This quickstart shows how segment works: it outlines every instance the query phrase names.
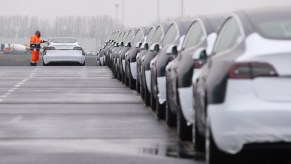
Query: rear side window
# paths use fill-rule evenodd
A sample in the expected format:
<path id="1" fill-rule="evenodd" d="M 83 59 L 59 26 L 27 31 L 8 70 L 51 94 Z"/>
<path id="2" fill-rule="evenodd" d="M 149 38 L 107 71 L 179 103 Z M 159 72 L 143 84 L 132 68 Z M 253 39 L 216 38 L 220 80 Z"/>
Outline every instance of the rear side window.
<path id="1" fill-rule="evenodd" d="M 235 46 L 241 39 L 242 38 L 242 34 L 239 28 L 239 26 L 237 22 L 234 18 L 230 18 L 223 26 L 218 38 L 218 39 L 215 46 L 214 52 L 217 53 L 227 50 Z"/>
<path id="2" fill-rule="evenodd" d="M 186 36 L 183 47 L 186 49 L 194 46 L 200 43 L 203 39 L 205 35 L 204 34 L 203 29 L 201 25 L 197 20 L 190 28 Z"/>
<path id="3" fill-rule="evenodd" d="M 154 38 L 153 38 L 155 30 L 153 29 L 155 28 L 152 28 L 149 33 L 147 37 L 147 42 L 151 44 Z"/>
<path id="4" fill-rule="evenodd" d="M 144 35 L 143 36 L 143 32 L 144 31 L 140 30 L 136 33 L 133 43 L 137 43 L 138 42 L 142 39 Z"/>
<path id="5" fill-rule="evenodd" d="M 153 41 L 153 43 L 155 43 L 159 42 L 162 36 L 163 36 L 163 32 L 161 27 L 159 26 L 156 30 L 154 34 Z"/>
<path id="6" fill-rule="evenodd" d="M 178 35 L 178 30 L 176 25 L 174 24 L 170 26 L 165 36 L 163 43 L 164 47 L 166 45 L 168 45 L 174 42 Z"/>
<path id="7" fill-rule="evenodd" d="M 265 11 L 255 12 L 250 12 L 252 11 L 247 12 L 252 23 L 255 28 L 256 31 L 261 35 L 266 38 L 283 40 L 287 39 L 290 40 L 291 38 L 291 12 L 290 8 L 283 8 L 285 9 L 277 10 L 277 9 Z"/>
<path id="8" fill-rule="evenodd" d="M 134 36 L 134 32 L 135 31 L 131 30 L 128 35 L 126 41 L 127 42 L 131 42 L 133 40 Z"/>

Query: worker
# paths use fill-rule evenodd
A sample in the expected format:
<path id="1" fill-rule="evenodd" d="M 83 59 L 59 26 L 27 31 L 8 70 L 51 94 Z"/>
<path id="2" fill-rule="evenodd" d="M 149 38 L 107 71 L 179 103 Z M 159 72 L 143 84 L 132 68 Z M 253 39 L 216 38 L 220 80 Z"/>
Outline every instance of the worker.
<path id="1" fill-rule="evenodd" d="M 48 41 L 40 40 L 41 34 L 39 30 L 37 30 L 34 35 L 31 36 L 30 41 L 31 58 L 31 62 L 30 65 L 32 66 L 36 66 L 39 59 L 39 52 L 41 48 L 40 44 L 43 43 L 47 42 Z"/>

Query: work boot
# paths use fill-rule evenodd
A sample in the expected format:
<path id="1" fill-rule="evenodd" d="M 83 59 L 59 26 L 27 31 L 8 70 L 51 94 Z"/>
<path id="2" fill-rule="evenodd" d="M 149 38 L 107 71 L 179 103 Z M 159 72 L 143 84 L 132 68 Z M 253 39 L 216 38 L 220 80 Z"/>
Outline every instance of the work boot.
<path id="1" fill-rule="evenodd" d="M 30 66 L 36 66 L 38 64 L 36 63 L 32 63 L 31 61 Z"/>

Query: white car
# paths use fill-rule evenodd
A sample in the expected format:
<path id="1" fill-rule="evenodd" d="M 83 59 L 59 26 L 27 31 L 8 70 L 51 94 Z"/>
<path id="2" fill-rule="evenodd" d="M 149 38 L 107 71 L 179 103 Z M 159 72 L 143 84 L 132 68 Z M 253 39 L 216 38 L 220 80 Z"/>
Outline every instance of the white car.
<path id="1" fill-rule="evenodd" d="M 207 57 L 207 62 L 202 68 L 196 84 L 194 93 L 195 97 L 195 136 L 200 144 L 205 143 L 206 153 L 206 163 L 211 164 L 236 163 L 234 160 L 238 155 L 251 149 L 253 154 L 265 151 L 272 151 L 272 154 L 288 151 L 290 154 L 291 132 L 291 77 L 291 69 L 290 65 L 291 55 L 291 13 L 290 8 L 278 8 L 245 10 L 236 12 L 227 18 L 222 27 L 213 50 L 210 57 Z"/>
<path id="2" fill-rule="evenodd" d="M 61 37 L 59 38 L 53 38 L 49 40 L 49 44 L 45 49 L 43 53 L 43 65 L 45 66 L 51 63 L 74 63 L 79 64 L 84 66 L 85 64 L 85 54 L 82 47 L 78 44 L 78 42 L 76 38 L 69 38 Z"/>

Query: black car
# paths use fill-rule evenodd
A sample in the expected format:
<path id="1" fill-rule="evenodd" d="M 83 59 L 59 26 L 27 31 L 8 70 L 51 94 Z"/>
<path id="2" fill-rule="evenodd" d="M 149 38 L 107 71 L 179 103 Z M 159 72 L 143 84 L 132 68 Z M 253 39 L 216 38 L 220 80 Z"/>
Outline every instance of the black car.
<path id="1" fill-rule="evenodd" d="M 145 42 L 149 33 L 149 29 L 151 29 L 147 27 L 143 27 L 138 29 L 134 38 L 131 44 L 131 48 L 125 56 L 125 65 L 126 81 L 128 81 L 128 86 L 129 84 L 130 89 L 136 89 L 137 70 L 136 63 L 136 57 L 140 50 L 141 45 Z"/>
<path id="2" fill-rule="evenodd" d="M 192 90 L 192 76 L 194 72 L 195 67 L 197 64 L 192 60 L 193 56 L 198 55 L 205 53 L 207 47 L 213 47 L 214 42 L 216 38 L 220 26 L 225 18 L 222 14 L 221 16 L 197 16 L 190 26 L 185 37 L 185 39 L 181 49 L 178 54 L 171 54 L 175 59 L 168 65 L 166 70 L 167 92 L 167 102 L 166 117 L 166 121 L 170 126 L 177 125 L 177 132 L 180 139 L 185 140 L 190 140 L 194 139 L 195 149 L 200 149 L 202 148 L 195 144 L 195 136 L 194 132 L 192 138 L 192 126 L 194 122 L 193 118 L 194 112 L 192 105 L 192 99 L 193 95 Z"/>
<path id="3" fill-rule="evenodd" d="M 149 49 L 149 48 L 153 43 L 154 35 L 156 28 L 154 26 L 150 28 L 149 31 L 146 41 L 140 46 L 139 52 L 136 57 L 137 76 L 136 83 L 136 89 L 141 95 L 144 100 L 144 91 L 142 85 L 142 83 L 141 60 L 146 53 Z"/>
<path id="4" fill-rule="evenodd" d="M 116 63 L 114 64 L 118 65 L 118 70 L 117 68 L 118 76 L 117 78 L 123 82 L 124 83 L 126 83 L 125 64 L 125 54 L 130 50 L 132 42 L 133 42 L 135 35 L 137 31 L 137 29 L 131 29 L 127 34 L 124 44 L 118 53 L 116 53 Z"/>
<path id="5" fill-rule="evenodd" d="M 118 78 L 116 77 L 120 74 L 118 74 L 119 66 L 120 65 L 116 64 L 118 60 L 117 57 L 117 56 L 119 52 L 124 46 L 124 41 L 125 43 L 128 35 L 128 33 L 126 32 L 120 32 L 119 36 L 116 43 L 115 43 L 113 48 L 111 49 L 110 58 L 110 67 L 114 75 L 114 77 Z"/>
<path id="6" fill-rule="evenodd" d="M 186 21 L 178 21 L 171 23 L 162 43 L 163 47 L 162 47 L 158 49 L 158 53 L 155 57 L 151 62 L 151 107 L 155 110 L 156 110 L 157 117 L 161 119 L 165 118 L 165 113 L 166 93 L 166 78 L 165 76 L 166 72 L 165 70 L 166 66 L 169 62 L 170 55 L 168 55 L 168 51 L 179 51 L 180 48 L 185 37 L 185 34 L 191 22 L 188 20 L 184 20 Z"/>
<path id="7" fill-rule="evenodd" d="M 149 48 L 149 49 L 142 58 L 141 61 L 141 73 L 142 85 L 144 93 L 144 100 L 146 105 L 150 105 L 150 89 L 151 77 L 150 73 L 151 73 L 150 67 L 150 63 L 151 61 L 156 55 L 161 47 L 163 47 L 163 39 L 166 32 L 168 30 L 169 24 L 161 24 L 157 26 L 157 27 L 153 37 L 153 43 Z"/>

